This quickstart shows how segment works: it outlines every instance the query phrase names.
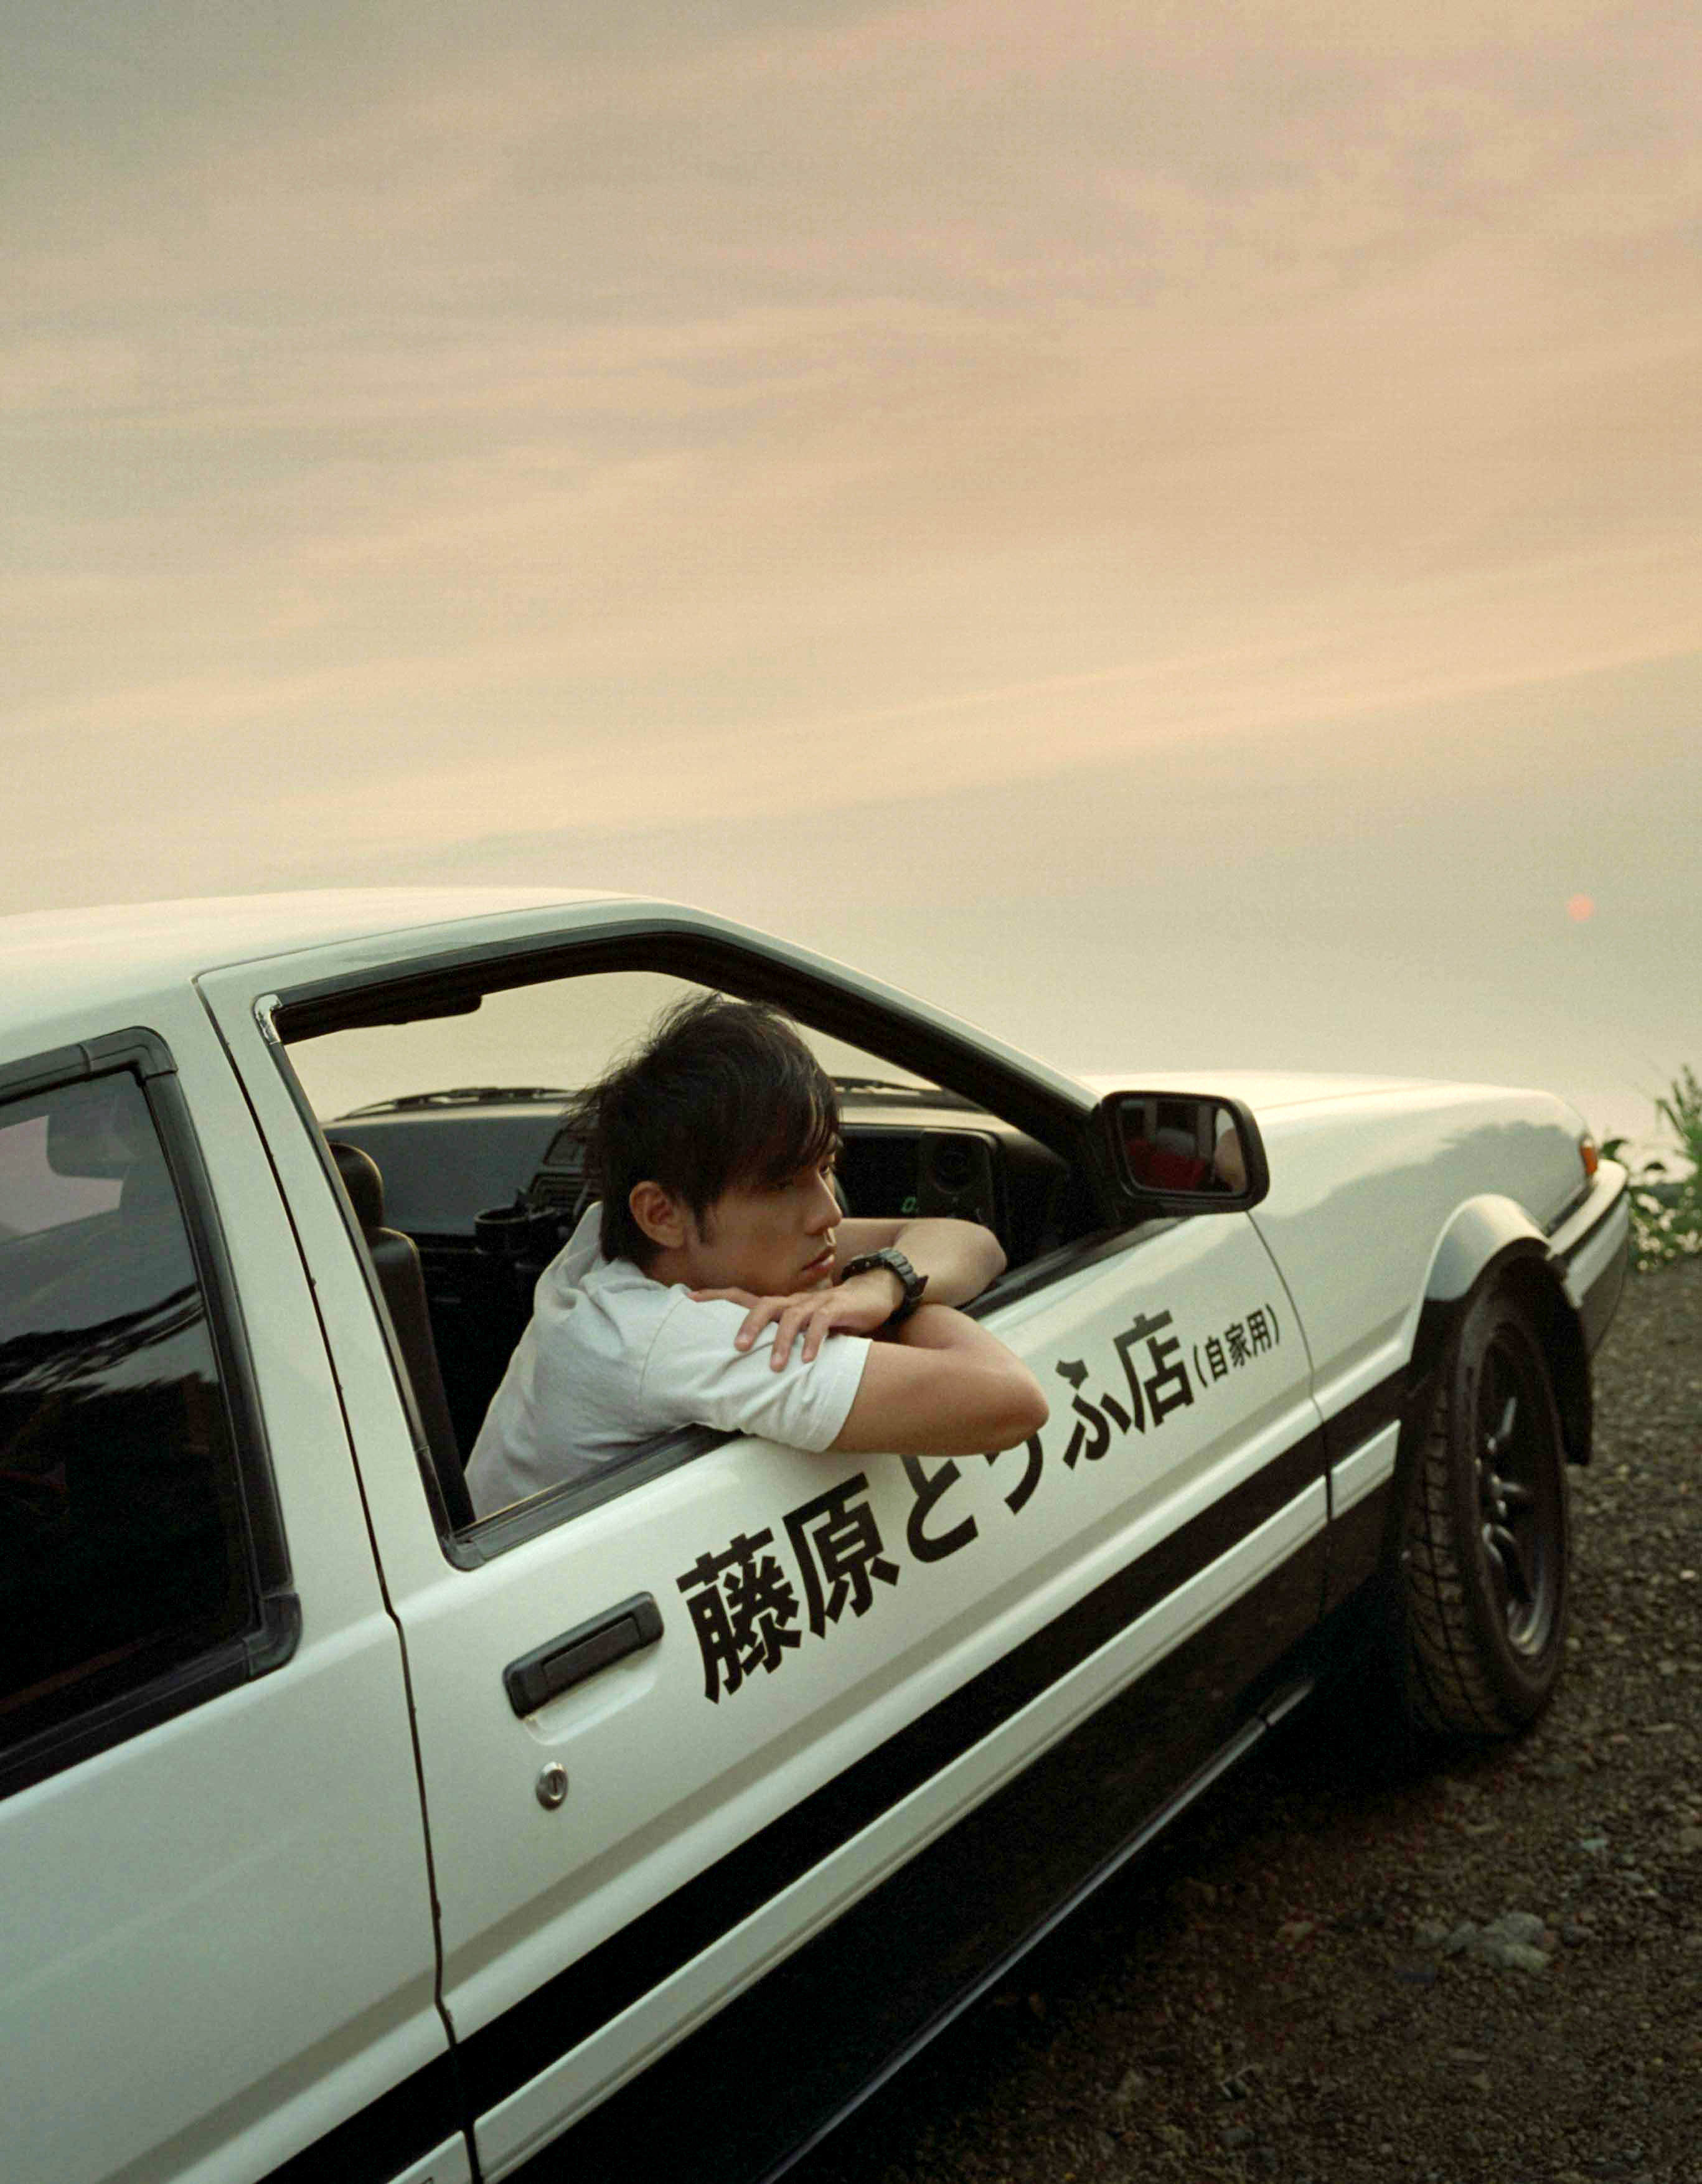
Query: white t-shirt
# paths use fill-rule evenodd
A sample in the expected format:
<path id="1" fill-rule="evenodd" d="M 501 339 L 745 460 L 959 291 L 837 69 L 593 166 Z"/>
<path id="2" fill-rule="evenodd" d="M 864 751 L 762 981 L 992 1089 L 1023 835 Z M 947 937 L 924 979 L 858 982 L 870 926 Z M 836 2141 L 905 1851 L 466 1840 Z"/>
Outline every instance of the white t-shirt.
<path id="1" fill-rule="evenodd" d="M 742 1352 L 733 1344 L 746 1308 L 727 1301 L 695 1301 L 684 1286 L 659 1284 L 628 1261 L 604 1259 L 600 1248 L 601 1206 L 592 1206 L 535 1286 L 533 1314 L 490 1405 L 467 1464 L 467 1481 L 476 1513 L 481 1517 L 555 1485 L 590 1476 L 670 1432 L 695 1424 L 748 1432 L 812 1451 L 826 1450 L 839 1435 L 854 1400 L 870 1345 L 866 1337 L 832 1333 L 810 1363 L 802 1362 L 800 1343 L 778 1373 L 771 1366 L 771 1337 Z"/>

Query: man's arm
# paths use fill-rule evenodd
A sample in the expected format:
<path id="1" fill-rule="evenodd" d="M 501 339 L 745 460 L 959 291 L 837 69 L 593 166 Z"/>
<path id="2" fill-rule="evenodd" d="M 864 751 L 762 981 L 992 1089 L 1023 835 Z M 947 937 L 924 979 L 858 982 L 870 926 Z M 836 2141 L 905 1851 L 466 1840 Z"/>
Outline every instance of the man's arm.
<path id="1" fill-rule="evenodd" d="M 800 1337 L 804 1362 L 813 1361 L 825 1339 L 833 1333 L 873 1334 L 881 1331 L 903 1301 L 904 1285 L 890 1268 L 878 1268 L 814 1290 L 765 1298 L 733 1288 L 692 1290 L 694 1300 L 730 1300 L 748 1306 L 747 1317 L 736 1337 L 736 1347 L 748 1351 L 772 1327 L 771 1362 L 775 1371 L 781 1369 Z M 967 1301 L 985 1289 L 1004 1268 L 1004 1252 L 993 1232 L 977 1223 L 947 1218 L 848 1219 L 835 1232 L 835 1272 L 861 1253 L 891 1246 L 903 1251 L 918 1273 L 927 1277 L 925 1303 L 949 1306 Z"/>
<path id="2" fill-rule="evenodd" d="M 907 1218 L 850 1217 L 840 1222 L 835 1233 L 835 1273 L 857 1256 L 887 1247 L 899 1250 L 927 1280 L 926 1300 L 930 1304 L 959 1305 L 981 1294 L 1005 1268 L 1005 1254 L 992 1230 L 977 1223 L 952 1218 L 921 1217 Z M 893 1305 L 899 1301 L 901 1288 L 895 1275 L 880 1277 L 891 1287 Z"/>
<path id="3" fill-rule="evenodd" d="M 1033 1373 L 1004 1344 L 981 1325 L 948 1306 L 924 1304 L 886 1340 L 871 1343 L 856 1396 L 832 1451 L 847 1454 L 962 1455 L 1002 1450 L 1038 1433 L 1049 1414 L 1047 1399 Z"/>

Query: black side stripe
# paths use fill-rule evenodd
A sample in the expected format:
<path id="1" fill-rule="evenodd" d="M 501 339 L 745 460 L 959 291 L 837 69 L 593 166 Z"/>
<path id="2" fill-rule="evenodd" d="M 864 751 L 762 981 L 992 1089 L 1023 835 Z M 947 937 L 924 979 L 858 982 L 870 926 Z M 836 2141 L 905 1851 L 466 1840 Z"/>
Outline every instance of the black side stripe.
<path id="1" fill-rule="evenodd" d="M 1330 1462 L 1340 1462 L 1388 1426 L 1401 1420 L 1407 1391 L 1407 1374 L 1404 1368 L 1391 1373 L 1324 1422 Z"/>
<path id="2" fill-rule="evenodd" d="M 462 2130 L 461 2100 L 453 2056 L 446 2052 L 267 2175 L 263 2184 L 324 2184 L 334 2177 L 339 2184 L 384 2184 Z"/>
<path id="3" fill-rule="evenodd" d="M 910 1792 L 954 1762 L 1128 1625 L 1227 1552 L 1324 1474 L 1324 1436 L 1314 1431 L 1105 1581 L 1031 1638 L 468 2039 L 459 2047 L 472 2114 L 478 2117 L 551 2065 L 712 1944 Z"/>
<path id="4" fill-rule="evenodd" d="M 1269 1654 L 1272 1630 L 1288 1630 L 1313 1607 L 1323 1539 L 1320 1534 L 986 1799 L 532 2159 L 525 2184 L 584 2184 L 592 2178 L 638 2184 L 769 2184 L 1142 1847 L 1232 1762 L 1260 1742 L 1267 1719 L 1244 1672 Z M 1260 1677 L 1266 1705 L 1295 1687 L 1279 1669 L 1280 1683 Z"/>
<path id="5" fill-rule="evenodd" d="M 1382 1551 L 1383 1518 L 1389 1490 L 1387 1480 L 1342 1512 L 1332 1505 L 1327 1559 L 1326 1609 L 1334 1609 L 1375 1572 Z M 1324 1432 L 1332 1467 L 1341 1464 L 1392 1424 L 1405 1424 L 1414 1375 L 1404 1367 L 1389 1374 L 1325 1422 Z"/>

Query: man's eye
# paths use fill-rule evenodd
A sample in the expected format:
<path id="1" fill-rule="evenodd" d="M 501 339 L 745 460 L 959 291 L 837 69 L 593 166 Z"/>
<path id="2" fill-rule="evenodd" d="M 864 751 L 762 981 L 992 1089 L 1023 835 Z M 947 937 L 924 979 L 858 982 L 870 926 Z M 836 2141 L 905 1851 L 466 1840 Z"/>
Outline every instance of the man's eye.
<path id="1" fill-rule="evenodd" d="M 820 1182 L 832 1183 L 837 1173 L 837 1156 L 815 1167 L 805 1167 L 773 1186 L 777 1194 L 783 1194 L 794 1191 L 810 1191 Z"/>

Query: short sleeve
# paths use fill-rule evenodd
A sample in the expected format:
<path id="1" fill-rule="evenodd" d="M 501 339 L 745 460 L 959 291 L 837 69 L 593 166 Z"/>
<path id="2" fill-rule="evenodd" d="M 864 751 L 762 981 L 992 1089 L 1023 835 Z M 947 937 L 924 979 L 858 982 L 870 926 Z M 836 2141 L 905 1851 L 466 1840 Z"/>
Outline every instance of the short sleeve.
<path id="1" fill-rule="evenodd" d="M 815 1359 L 805 1363 L 798 1343 L 779 1373 L 771 1365 L 771 1334 L 745 1352 L 734 1348 L 734 1339 L 746 1316 L 743 1307 L 723 1300 L 697 1301 L 680 1292 L 657 1330 L 641 1376 L 638 1401 L 645 1414 L 673 1425 L 698 1424 L 759 1435 L 815 1453 L 826 1450 L 841 1432 L 858 1391 L 870 1345 L 865 1336 L 830 1333 Z"/>

